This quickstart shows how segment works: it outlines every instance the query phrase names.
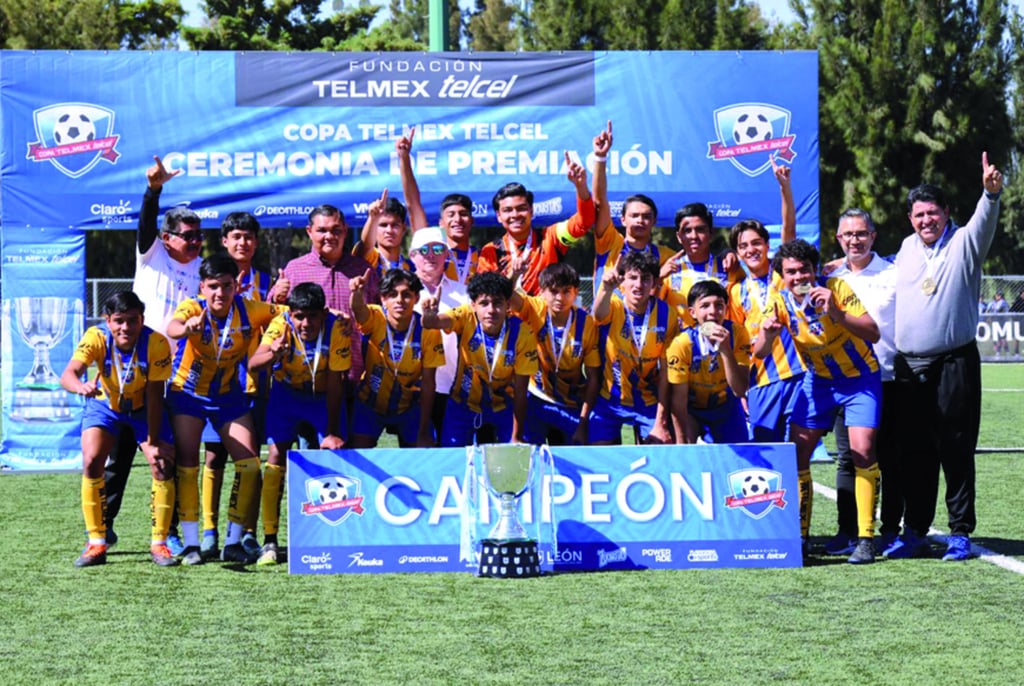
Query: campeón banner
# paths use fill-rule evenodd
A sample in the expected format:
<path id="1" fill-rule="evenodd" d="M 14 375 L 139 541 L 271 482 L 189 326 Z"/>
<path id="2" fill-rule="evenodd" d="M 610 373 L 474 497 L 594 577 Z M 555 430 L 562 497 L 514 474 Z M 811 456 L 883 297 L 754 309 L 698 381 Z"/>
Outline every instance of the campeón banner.
<path id="1" fill-rule="evenodd" d="M 718 567 L 801 567 L 798 495 L 794 446 L 790 444 L 554 447 L 551 468 L 539 467 L 519 507 L 526 532 L 540 541 L 545 569 L 566 572 L 578 571 Z M 288 452 L 288 571 L 298 574 L 477 571 L 476 547 L 496 522 L 498 503 L 487 496 L 486 481 L 479 468 L 467 468 L 473 449 L 381 449 Z M 475 490 L 478 507 L 466 507 Z"/>

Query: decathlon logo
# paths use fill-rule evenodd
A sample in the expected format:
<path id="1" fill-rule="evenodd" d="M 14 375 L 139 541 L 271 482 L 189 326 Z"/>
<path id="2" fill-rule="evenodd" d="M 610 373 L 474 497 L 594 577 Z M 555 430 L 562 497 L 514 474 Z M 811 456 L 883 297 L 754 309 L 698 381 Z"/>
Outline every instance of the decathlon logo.
<path id="1" fill-rule="evenodd" d="M 731 495 L 725 498 L 725 505 L 732 509 L 739 509 L 752 518 L 759 519 L 765 516 L 774 508 L 784 509 L 787 504 L 784 500 L 785 490 L 781 488 L 782 477 L 779 472 L 761 469 L 749 469 L 730 473 L 728 477 Z"/>
<path id="2" fill-rule="evenodd" d="M 718 139 L 709 143 L 708 158 L 718 161 L 727 160 L 746 175 L 754 177 L 772 168 L 769 155 L 776 155 L 786 162 L 791 162 L 797 154 L 791 149 L 796 137 L 790 134 L 792 115 L 790 111 L 780 107 L 764 103 L 739 103 L 714 110 L 714 125 Z"/>
<path id="3" fill-rule="evenodd" d="M 114 111 L 101 106 L 85 103 L 58 103 L 33 111 L 33 122 L 37 140 L 29 143 L 27 158 L 35 162 L 48 161 L 62 173 L 72 178 L 77 178 L 85 174 L 98 164 L 101 159 L 114 165 L 120 156 L 115 147 L 119 140 L 119 135 L 114 134 Z"/>

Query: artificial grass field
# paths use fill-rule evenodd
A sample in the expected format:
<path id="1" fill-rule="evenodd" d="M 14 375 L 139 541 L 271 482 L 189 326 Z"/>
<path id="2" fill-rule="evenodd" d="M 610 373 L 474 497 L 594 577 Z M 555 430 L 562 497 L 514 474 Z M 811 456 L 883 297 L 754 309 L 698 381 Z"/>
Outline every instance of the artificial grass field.
<path id="1" fill-rule="evenodd" d="M 477 578 L 467 574 L 287 576 L 285 566 L 244 568 L 216 563 L 194 568 L 158 569 L 148 558 L 148 470 L 139 457 L 117 525 L 120 540 L 105 566 L 81 570 L 71 567 L 83 543 L 78 474 L 0 476 L 0 677 L 4 684 L 351 684 L 449 684 L 453 683 L 648 684 L 778 682 L 818 684 L 945 684 L 1016 683 L 1024 677 L 1022 656 L 1024 577 L 981 560 L 946 564 L 937 559 L 895 561 L 854 568 L 841 558 L 813 557 L 804 569 L 651 571 L 571 574 L 515 581 Z M 993 452 L 978 455 L 978 527 L 973 542 L 1024 561 L 1023 452 Z M 1024 447 L 1024 365 L 984 365 L 982 448 Z M 818 494 L 815 501 L 811 535 L 819 545 L 835 532 L 835 504 Z M 817 482 L 834 486 L 834 464 L 817 464 L 812 471 Z M 945 527 L 945 510 L 940 501 L 935 526 Z"/>

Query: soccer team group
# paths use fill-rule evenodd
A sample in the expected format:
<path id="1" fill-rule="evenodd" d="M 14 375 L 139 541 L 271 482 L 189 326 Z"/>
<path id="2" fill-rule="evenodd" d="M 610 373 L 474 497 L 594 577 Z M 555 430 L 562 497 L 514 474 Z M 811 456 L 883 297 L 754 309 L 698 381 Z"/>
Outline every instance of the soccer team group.
<path id="1" fill-rule="evenodd" d="M 758 219 L 733 225 L 725 254 L 712 254 L 713 216 L 702 203 L 687 204 L 674 214 L 679 252 L 651 242 L 659 211 L 646 195 L 631 195 L 621 206 L 622 234 L 613 226 L 604 167 L 612 142 L 611 123 L 593 139 L 592 188 L 585 169 L 566 155 L 567 177 L 577 190 L 574 216 L 544 229 L 532 226 L 533 195 L 519 182 L 502 186 L 491 202 L 505 235 L 479 249 L 471 246 L 472 201 L 463 194 L 447 195 L 440 207 L 440 226 L 428 226 L 410 156 L 414 132 L 396 142 L 405 205 L 384 193 L 370 204 L 365 225 L 349 250 L 344 215 L 332 205 L 319 205 L 309 214 L 310 253 L 289 262 L 274 279 L 252 267 L 260 225 L 250 213 L 231 212 L 221 226 L 222 251 L 200 260 L 203 238 L 197 214 L 176 206 L 157 224 L 161 188 L 176 175 L 154 157 L 140 214 L 135 285 L 104 303 L 104 322 L 87 330 L 60 380 L 66 390 L 87 397 L 82 423 L 82 506 L 89 540 L 75 566 L 104 564 L 134 451 L 140 447 L 152 471 L 151 559 L 160 566 L 195 565 L 216 557 L 236 563 L 275 564 L 279 559 L 278 535 L 287 450 L 298 442 L 325 449 L 374 447 L 384 430 L 397 435 L 400 446 L 463 446 L 478 442 L 614 444 L 629 425 L 639 442 L 688 443 L 794 442 L 797 450 L 801 528 L 806 554 L 812 502 L 810 458 L 825 431 L 838 432 L 839 532 L 823 548 L 858 564 L 875 561 L 875 510 L 880 492 L 883 555 L 894 559 L 928 554 L 940 465 L 945 473 L 952 534 L 944 559 L 967 559 L 974 522 L 973 452 L 980 420 L 980 370 L 970 317 L 975 316 L 981 263 L 992 239 L 1003 178 L 983 157 L 983 197 L 966 227 L 953 225 L 941 189 L 924 184 L 910 192 L 907 211 L 914 230 L 894 259 L 883 259 L 871 250 L 876 234 L 869 213 L 854 209 L 841 215 L 836 234 L 846 258 L 821 266 L 817 248 L 795 237 L 796 217 L 788 167 L 771 162 L 781 195 L 782 242 L 770 257 L 769 234 Z M 574 243 L 593 231 L 596 293 L 590 311 L 577 306 L 581 278 L 562 258 Z M 224 546 L 220 548 L 217 519 L 226 458 L 235 464 Z M 269 456 L 261 474 L 260 447 L 265 440 Z M 262 510 L 263 545 L 254 534 Z"/>

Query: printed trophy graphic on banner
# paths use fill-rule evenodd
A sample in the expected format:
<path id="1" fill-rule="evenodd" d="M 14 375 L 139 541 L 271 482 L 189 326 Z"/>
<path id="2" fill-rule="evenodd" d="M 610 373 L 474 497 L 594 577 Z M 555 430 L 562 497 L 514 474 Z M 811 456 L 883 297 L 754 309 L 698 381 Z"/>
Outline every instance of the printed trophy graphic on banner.
<path id="1" fill-rule="evenodd" d="M 13 420 L 25 422 L 56 422 L 68 420 L 71 416 L 66 394 L 60 386 L 59 379 L 51 364 L 50 351 L 69 333 L 68 316 L 71 302 L 67 298 L 53 297 L 20 297 L 12 299 L 12 312 L 16 330 L 20 338 L 35 354 L 27 375 L 15 384 L 14 402 L 10 415 Z"/>
<path id="2" fill-rule="evenodd" d="M 490 444 L 481 446 L 484 479 L 488 489 L 500 502 L 500 513 L 489 538 L 482 541 L 479 571 L 480 576 L 520 578 L 539 576 L 541 572 L 537 540 L 530 540 L 517 515 L 519 497 L 527 491 L 533 475 L 533 446 L 517 444 Z"/>

